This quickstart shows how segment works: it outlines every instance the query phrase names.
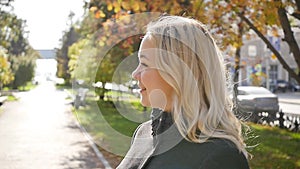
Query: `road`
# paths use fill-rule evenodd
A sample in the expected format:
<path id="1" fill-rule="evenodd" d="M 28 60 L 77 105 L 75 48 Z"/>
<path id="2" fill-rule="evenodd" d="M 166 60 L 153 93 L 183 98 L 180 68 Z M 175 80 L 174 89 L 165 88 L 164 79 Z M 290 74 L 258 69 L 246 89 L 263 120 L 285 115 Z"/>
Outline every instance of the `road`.
<path id="1" fill-rule="evenodd" d="M 283 112 L 289 113 L 300 114 L 300 92 L 287 92 L 285 93 L 277 93 L 277 95 L 279 99 L 279 105 Z"/>
<path id="2" fill-rule="evenodd" d="M 283 103 L 279 103 L 280 108 L 280 110 L 281 108 L 284 113 L 288 113 L 299 114 L 300 116 L 300 104 Z"/>
<path id="3" fill-rule="evenodd" d="M 29 92 L 19 93 L 20 99 L 16 102 L 7 102 L 1 107 L 0 120 L 0 169 L 37 169 L 41 168 L 46 169 L 84 169 L 103 168 L 103 166 L 92 150 L 85 136 L 76 125 L 74 117 L 69 110 L 69 105 L 67 105 L 65 100 L 66 94 L 62 91 L 57 91 L 53 84 L 47 83 L 39 86 Z"/>

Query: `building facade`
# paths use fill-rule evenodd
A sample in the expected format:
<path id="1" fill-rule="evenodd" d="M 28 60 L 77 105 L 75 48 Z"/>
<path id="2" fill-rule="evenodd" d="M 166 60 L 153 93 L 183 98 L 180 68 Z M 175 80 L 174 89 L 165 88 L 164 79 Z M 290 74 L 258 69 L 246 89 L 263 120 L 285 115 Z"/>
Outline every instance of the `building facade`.
<path id="1" fill-rule="evenodd" d="M 283 67 L 279 61 L 271 51 L 267 48 L 265 43 L 259 38 L 256 39 L 244 41 L 244 44 L 241 49 L 241 63 L 240 61 L 241 66 L 239 80 L 239 85 L 258 85 L 267 87 L 268 89 L 272 89 L 272 88 L 278 80 L 282 80 L 289 81 L 291 80 L 287 71 Z M 291 68 L 296 70 L 297 65 L 293 56 L 289 52 L 289 47 L 286 42 L 281 40 L 281 37 L 267 37 L 273 45 L 279 52 L 282 56 L 285 61 Z M 300 32 L 295 34 L 298 45 L 300 41 Z"/>

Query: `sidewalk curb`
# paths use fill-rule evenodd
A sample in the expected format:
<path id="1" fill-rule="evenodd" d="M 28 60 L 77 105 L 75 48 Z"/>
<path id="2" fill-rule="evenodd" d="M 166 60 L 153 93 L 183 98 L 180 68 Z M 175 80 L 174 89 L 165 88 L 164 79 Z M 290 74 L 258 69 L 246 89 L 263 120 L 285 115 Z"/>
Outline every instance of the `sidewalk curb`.
<path id="1" fill-rule="evenodd" d="M 74 122 L 75 122 L 77 126 L 81 131 L 84 135 L 92 148 L 98 158 L 102 163 L 104 165 L 105 169 L 112 169 L 112 168 L 109 163 L 105 158 L 103 154 L 101 153 L 97 147 L 97 146 L 93 140 L 93 139 L 90 135 L 85 129 L 86 128 L 82 127 L 75 116 L 72 111 L 71 109 L 67 110 L 71 113 L 73 118 L 74 118 Z M 71 93 L 66 90 L 64 90 L 67 94 L 68 96 L 72 95 Z"/>
<path id="2" fill-rule="evenodd" d="M 300 102 L 294 101 L 296 102 L 292 101 L 288 101 L 284 99 L 279 99 L 279 101 L 278 99 L 279 103 L 286 103 L 291 104 L 300 105 Z"/>
<path id="3" fill-rule="evenodd" d="M 100 152 L 92 138 L 87 132 L 79 123 L 76 119 L 76 123 L 77 125 L 85 136 L 91 146 L 98 158 L 102 163 L 104 165 L 105 169 L 112 169 L 112 168 L 109 163 L 105 158 L 101 152 Z"/>

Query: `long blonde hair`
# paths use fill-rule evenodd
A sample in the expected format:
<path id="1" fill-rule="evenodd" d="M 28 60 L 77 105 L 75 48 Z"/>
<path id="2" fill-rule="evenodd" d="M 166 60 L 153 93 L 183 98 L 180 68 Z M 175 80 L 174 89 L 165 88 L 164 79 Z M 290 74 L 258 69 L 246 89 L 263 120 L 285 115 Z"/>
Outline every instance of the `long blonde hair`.
<path id="1" fill-rule="evenodd" d="M 237 147 L 241 151 L 247 156 L 241 130 L 241 121 L 237 119 L 232 111 L 232 103 L 228 92 L 225 66 L 223 61 L 223 57 L 213 38 L 202 23 L 194 19 L 178 16 L 163 16 L 147 25 L 147 32 L 150 38 L 154 40 L 155 47 L 159 49 L 156 54 L 157 55 L 156 64 L 157 68 L 167 73 L 161 73 L 161 75 L 174 89 L 173 107 L 172 114 L 176 125 L 182 136 L 187 140 L 198 143 L 206 142 L 210 137 L 219 138 L 224 138 L 233 142 Z"/>

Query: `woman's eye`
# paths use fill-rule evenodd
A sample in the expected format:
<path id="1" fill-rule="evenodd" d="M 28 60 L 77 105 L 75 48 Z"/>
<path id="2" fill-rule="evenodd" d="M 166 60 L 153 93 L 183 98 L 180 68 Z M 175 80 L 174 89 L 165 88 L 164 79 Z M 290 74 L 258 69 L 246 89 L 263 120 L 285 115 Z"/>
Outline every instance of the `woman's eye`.
<path id="1" fill-rule="evenodd" d="M 142 66 L 147 67 L 148 67 L 148 65 L 144 63 L 140 63 Z"/>

